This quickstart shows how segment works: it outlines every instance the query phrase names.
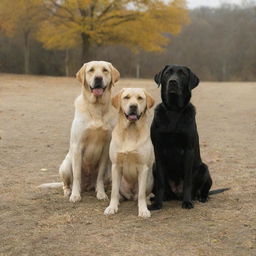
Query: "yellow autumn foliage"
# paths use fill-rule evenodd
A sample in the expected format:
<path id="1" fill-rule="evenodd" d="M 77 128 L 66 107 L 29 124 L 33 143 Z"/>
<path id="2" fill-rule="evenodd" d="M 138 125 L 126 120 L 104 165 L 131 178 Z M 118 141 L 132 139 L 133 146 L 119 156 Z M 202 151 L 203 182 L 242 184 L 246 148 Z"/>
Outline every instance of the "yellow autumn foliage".
<path id="1" fill-rule="evenodd" d="M 33 33 L 38 27 L 38 25 L 41 21 L 44 15 L 43 0 L 0 0 L 0 29 L 8 36 L 14 36 L 16 32 L 27 33 Z"/>
<path id="2" fill-rule="evenodd" d="M 42 42 L 46 48 L 65 49 L 72 48 L 80 44 L 84 44 L 83 38 L 87 40 L 89 45 L 99 45 L 122 44 L 134 50 L 144 49 L 150 51 L 160 51 L 168 42 L 167 34 L 178 34 L 183 25 L 187 24 L 189 20 L 185 0 L 166 1 L 156 0 L 134 0 L 132 1 L 122 0 L 46 0 L 44 2 L 49 14 L 48 19 L 42 22 L 37 34 L 37 38 Z"/>

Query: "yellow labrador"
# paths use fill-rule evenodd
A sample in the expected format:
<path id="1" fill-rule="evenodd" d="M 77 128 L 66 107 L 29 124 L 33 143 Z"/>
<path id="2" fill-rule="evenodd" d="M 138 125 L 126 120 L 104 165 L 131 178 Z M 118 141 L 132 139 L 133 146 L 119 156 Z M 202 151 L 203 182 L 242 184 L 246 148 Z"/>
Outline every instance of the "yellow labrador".
<path id="1" fill-rule="evenodd" d="M 77 79 L 82 83 L 82 91 L 75 101 L 75 114 L 71 129 L 70 146 L 69 151 L 66 156 L 60 167 L 59 172 L 63 182 L 64 196 L 69 197 L 70 202 L 76 202 L 81 200 L 81 190 L 90 190 L 95 187 L 98 199 L 108 199 L 104 187 L 104 178 L 108 166 L 109 158 L 108 154 L 112 128 L 111 107 L 111 88 L 119 79 L 120 75 L 117 69 L 112 66 L 112 64 L 104 61 L 93 61 L 84 64 L 76 75 Z"/>
<path id="2" fill-rule="evenodd" d="M 152 166 L 154 161 L 153 147 L 151 142 L 149 125 L 147 119 L 148 109 L 154 105 L 154 100 L 143 88 L 123 88 L 112 100 L 113 106 L 119 110 L 119 114 L 118 121 L 112 133 L 112 137 L 110 145 L 110 157 L 112 164 L 112 183 L 111 200 L 109 205 L 105 210 L 104 214 L 107 215 L 113 214 L 118 211 L 119 199 L 122 196 L 127 199 L 138 199 L 139 217 L 150 217 L 150 212 L 147 207 L 146 198 L 151 192 L 153 184 Z"/>

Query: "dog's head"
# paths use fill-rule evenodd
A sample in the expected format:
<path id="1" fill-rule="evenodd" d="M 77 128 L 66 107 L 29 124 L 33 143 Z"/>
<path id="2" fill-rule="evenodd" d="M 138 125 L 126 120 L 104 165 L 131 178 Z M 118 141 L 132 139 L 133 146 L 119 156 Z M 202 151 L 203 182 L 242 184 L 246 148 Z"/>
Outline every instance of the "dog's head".
<path id="1" fill-rule="evenodd" d="M 172 65 L 168 65 L 161 71 L 155 75 L 155 82 L 160 86 L 161 84 L 161 97 L 163 102 L 167 108 L 181 108 L 187 105 L 190 100 L 191 96 L 191 90 L 196 87 L 199 83 L 199 78 L 188 68 L 184 66 Z"/>
<path id="2" fill-rule="evenodd" d="M 112 105 L 119 110 L 120 113 L 130 122 L 135 122 L 137 121 L 146 113 L 147 109 L 151 108 L 154 104 L 154 100 L 151 95 L 147 93 L 145 89 L 139 88 L 123 88 L 119 93 L 112 98 Z"/>
<path id="3" fill-rule="evenodd" d="M 119 80 L 120 76 L 119 72 L 111 63 L 103 61 L 90 61 L 92 62 L 85 63 L 82 67 L 77 73 L 76 76 L 80 83 L 81 82 L 84 87 L 84 89 L 91 92 L 95 97 L 99 97 L 102 96 L 105 90 L 108 89 L 110 90 L 112 85 L 113 85 Z"/>

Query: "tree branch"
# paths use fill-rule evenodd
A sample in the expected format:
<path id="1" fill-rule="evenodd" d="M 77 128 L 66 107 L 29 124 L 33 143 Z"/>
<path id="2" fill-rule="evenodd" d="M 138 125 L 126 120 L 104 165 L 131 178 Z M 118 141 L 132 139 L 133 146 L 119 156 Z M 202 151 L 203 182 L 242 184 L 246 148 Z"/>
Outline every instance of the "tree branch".
<path id="1" fill-rule="evenodd" d="M 70 15 L 70 18 L 63 16 L 58 14 L 58 17 L 68 19 L 74 21 L 75 21 L 74 16 L 72 12 L 73 11 L 71 11 L 63 5 L 59 4 L 54 0 L 49 0 L 52 4 L 52 5 L 56 7 L 57 10 L 60 9 L 64 10 L 66 13 Z M 57 13 L 50 9 L 52 8 L 48 7 L 48 8 L 46 7 L 54 16 L 57 16 Z"/>
<path id="2" fill-rule="evenodd" d="M 121 15 L 114 15 L 107 17 L 106 18 L 101 20 L 101 22 L 105 22 L 109 20 L 117 18 L 118 19 L 124 20 L 127 19 L 131 19 L 131 18 L 135 20 L 138 16 L 140 14 L 138 13 L 131 13 L 133 14 Z"/>
<path id="3" fill-rule="evenodd" d="M 117 1 L 118 0 L 115 0 L 109 4 L 102 12 L 98 17 L 98 19 L 101 19 L 103 17 L 116 5 Z"/>

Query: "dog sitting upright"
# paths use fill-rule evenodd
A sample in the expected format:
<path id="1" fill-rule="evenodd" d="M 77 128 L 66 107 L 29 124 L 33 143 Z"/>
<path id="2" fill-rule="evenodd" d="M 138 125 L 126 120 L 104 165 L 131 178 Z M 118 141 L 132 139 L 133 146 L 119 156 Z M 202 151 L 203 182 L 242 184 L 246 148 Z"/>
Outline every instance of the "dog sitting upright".
<path id="1" fill-rule="evenodd" d="M 209 173 L 207 165 L 202 162 L 200 154 L 199 140 L 195 117 L 196 113 L 195 108 L 190 102 L 191 94 L 191 90 L 199 84 L 199 78 L 188 68 L 183 66 L 171 65 L 167 65 L 164 69 L 155 76 L 155 81 L 161 88 L 161 96 L 162 102 L 156 107 L 153 121 L 151 127 L 151 138 L 153 143 L 155 155 L 155 167 L 154 174 L 155 182 L 154 189 L 155 197 L 154 202 L 150 207 L 151 210 L 161 209 L 163 200 L 178 199 L 182 199 L 182 208 L 190 209 L 193 208 L 193 200 L 197 199 L 201 202 L 207 202 L 208 194 L 212 184 L 212 180 Z"/>
<path id="2" fill-rule="evenodd" d="M 112 87 L 119 79 L 120 75 L 117 69 L 111 63 L 103 61 L 91 61 L 83 65 L 81 69 L 77 72 L 76 76 L 78 80 L 82 85 L 82 91 L 75 101 L 75 114 L 71 129 L 70 144 L 69 151 L 62 163 L 59 170 L 63 183 L 64 196 L 69 197 L 70 202 L 76 202 L 81 200 L 81 192 L 90 190 L 95 188 L 97 193 L 97 198 L 101 200 L 107 199 L 104 186 L 104 181 L 109 163 L 109 145 L 113 126 L 112 122 L 111 91 Z"/>
<path id="3" fill-rule="evenodd" d="M 148 109 L 154 105 L 154 100 L 143 88 L 124 88 L 112 99 L 112 103 L 119 111 L 118 121 L 112 133 L 112 137 L 110 145 L 110 157 L 112 164 L 112 183 L 111 200 L 109 205 L 105 210 L 105 215 L 115 214 L 118 210 L 119 200 L 120 196 L 126 199 L 138 200 L 139 216 L 142 217 L 150 217 L 150 212 L 147 207 L 146 200 L 146 196 L 151 193 L 153 186 L 153 177 L 152 168 L 154 161 L 153 145 L 150 139 L 150 130 L 147 118 L 148 113 Z"/>

